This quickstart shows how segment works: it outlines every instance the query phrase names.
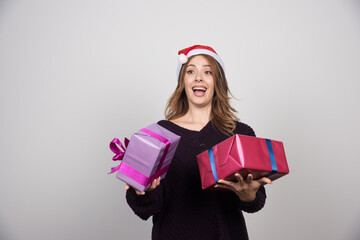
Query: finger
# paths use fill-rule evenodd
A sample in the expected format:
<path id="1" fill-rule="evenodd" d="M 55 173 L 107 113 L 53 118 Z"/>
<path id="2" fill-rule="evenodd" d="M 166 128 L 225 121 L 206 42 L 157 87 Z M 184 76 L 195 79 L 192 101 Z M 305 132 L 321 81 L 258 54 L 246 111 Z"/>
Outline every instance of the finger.
<path id="1" fill-rule="evenodd" d="M 268 184 L 272 184 L 272 183 L 271 179 L 270 179 L 266 177 L 262 177 L 261 179 L 257 180 L 259 182 L 263 185 Z"/>
<path id="2" fill-rule="evenodd" d="M 130 187 L 127 183 L 124 188 L 126 190 L 130 189 Z"/>
<path id="3" fill-rule="evenodd" d="M 230 187 L 231 188 L 235 188 L 235 186 L 237 183 L 231 181 L 223 180 L 225 179 L 221 179 L 217 182 L 218 184 L 216 185 L 225 185 Z"/>
<path id="4" fill-rule="evenodd" d="M 161 178 L 160 176 L 157 180 L 156 185 L 156 187 L 160 185 L 160 182 Z"/>
<path id="5" fill-rule="evenodd" d="M 142 191 L 135 190 L 136 194 L 139 195 L 145 195 L 145 192 L 140 192 Z"/>
<path id="6" fill-rule="evenodd" d="M 154 179 L 151 185 L 148 190 L 153 190 L 157 185 L 157 181 L 158 180 Z"/>
<path id="7" fill-rule="evenodd" d="M 248 174 L 248 175 L 245 181 L 247 184 L 251 184 L 253 180 L 253 175 L 252 174 Z"/>
<path id="8" fill-rule="evenodd" d="M 235 176 L 236 177 L 238 182 L 241 184 L 245 184 L 245 182 L 243 178 L 240 173 L 236 173 Z"/>
<path id="9" fill-rule="evenodd" d="M 216 188 L 220 188 L 225 189 L 232 190 L 233 188 L 227 185 L 221 184 L 215 184 L 214 187 Z"/>

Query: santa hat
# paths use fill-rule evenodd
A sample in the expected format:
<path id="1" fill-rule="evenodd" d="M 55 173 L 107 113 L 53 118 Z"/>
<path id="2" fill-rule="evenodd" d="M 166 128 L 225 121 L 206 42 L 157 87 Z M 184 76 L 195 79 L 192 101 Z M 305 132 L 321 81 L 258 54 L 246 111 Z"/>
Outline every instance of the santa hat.
<path id="1" fill-rule="evenodd" d="M 180 71 L 184 63 L 185 64 L 191 56 L 202 54 L 208 55 L 214 58 L 221 66 L 224 70 L 224 64 L 220 57 L 219 56 L 215 51 L 214 49 L 208 46 L 200 45 L 196 45 L 189 47 L 179 51 L 178 54 L 179 63 L 177 71 L 177 79 L 179 79 Z"/>

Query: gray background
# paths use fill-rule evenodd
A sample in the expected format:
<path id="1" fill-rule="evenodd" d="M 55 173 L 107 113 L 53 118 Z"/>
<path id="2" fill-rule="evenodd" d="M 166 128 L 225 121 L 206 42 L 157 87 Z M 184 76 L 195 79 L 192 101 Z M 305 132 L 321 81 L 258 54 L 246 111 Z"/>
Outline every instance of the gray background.
<path id="1" fill-rule="evenodd" d="M 227 76 L 231 91 L 238 100 L 233 102 L 242 121 L 252 126 L 259 137 L 266 137 L 284 141 L 291 173 L 267 188 L 268 197 L 265 209 L 255 214 L 245 214 L 251 239 L 360 239 L 360 209 L 358 188 L 360 117 L 360 46 L 360 3 L 354 0 L 311 0 L 293 1 L 289 0 L 227 1 L 89 1 L 1 0 L 0 5 L 0 132 L 0 152 L 1 156 L 0 179 L 0 239 L 10 240 L 37 239 L 150 239 L 151 220 L 145 222 L 136 217 L 126 203 L 122 182 L 106 174 L 114 164 L 108 144 L 114 137 L 129 137 L 135 131 L 163 118 L 165 104 L 176 85 L 177 51 L 194 44 L 212 45 L 225 62 Z"/>

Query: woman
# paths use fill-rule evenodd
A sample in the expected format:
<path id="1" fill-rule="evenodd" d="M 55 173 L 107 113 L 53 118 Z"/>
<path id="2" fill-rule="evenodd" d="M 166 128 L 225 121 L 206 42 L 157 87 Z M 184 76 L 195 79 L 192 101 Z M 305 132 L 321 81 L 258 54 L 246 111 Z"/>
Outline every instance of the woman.
<path id="1" fill-rule="evenodd" d="M 126 196 L 128 204 L 139 217 L 145 220 L 153 215 L 153 222 L 152 239 L 159 239 L 248 239 L 246 227 L 242 211 L 251 213 L 258 211 L 264 206 L 266 195 L 263 185 L 272 182 L 267 177 L 255 181 L 250 173 L 245 180 L 236 172 L 236 182 L 221 180 L 214 187 L 228 191 L 202 190 L 196 155 L 210 148 L 234 134 L 241 134 L 255 136 L 254 131 L 244 123 L 240 123 L 234 114 L 235 110 L 229 104 L 229 91 L 223 68 L 223 63 L 215 51 L 207 46 L 196 45 L 180 51 L 180 64 L 178 70 L 178 84 L 167 105 L 166 112 L 166 120 L 159 121 L 158 124 L 180 136 L 181 139 L 165 179 L 156 179 L 147 192 L 140 192 L 126 186 L 127 192 Z"/>

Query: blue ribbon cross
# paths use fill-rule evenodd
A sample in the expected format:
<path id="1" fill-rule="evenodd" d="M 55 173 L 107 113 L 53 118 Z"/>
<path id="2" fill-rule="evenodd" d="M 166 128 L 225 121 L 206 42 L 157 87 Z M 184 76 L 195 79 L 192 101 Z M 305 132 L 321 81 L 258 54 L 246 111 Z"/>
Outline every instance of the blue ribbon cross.
<path id="1" fill-rule="evenodd" d="M 267 177 L 268 177 L 277 172 L 277 167 L 275 158 L 273 148 L 271 142 L 271 140 L 267 139 L 265 139 L 267 144 L 268 152 L 269 152 L 270 160 L 272 168 L 272 172 L 271 172 L 264 176 Z"/>
<path id="2" fill-rule="evenodd" d="M 215 181 L 216 182 L 218 182 L 218 178 L 216 170 L 214 156 L 213 152 L 213 148 L 212 148 L 208 150 L 209 157 L 212 171 Z"/>

